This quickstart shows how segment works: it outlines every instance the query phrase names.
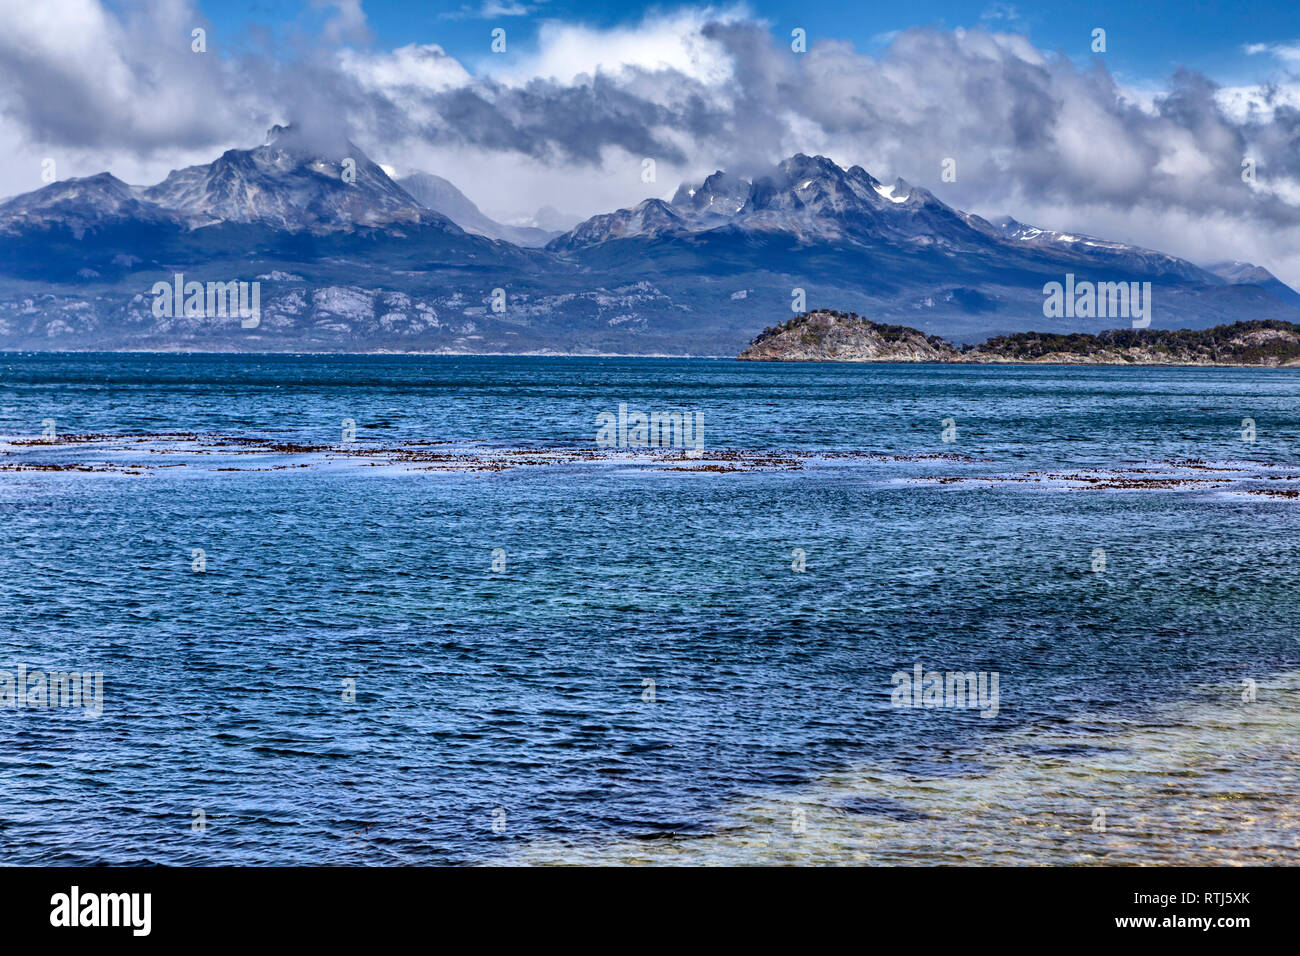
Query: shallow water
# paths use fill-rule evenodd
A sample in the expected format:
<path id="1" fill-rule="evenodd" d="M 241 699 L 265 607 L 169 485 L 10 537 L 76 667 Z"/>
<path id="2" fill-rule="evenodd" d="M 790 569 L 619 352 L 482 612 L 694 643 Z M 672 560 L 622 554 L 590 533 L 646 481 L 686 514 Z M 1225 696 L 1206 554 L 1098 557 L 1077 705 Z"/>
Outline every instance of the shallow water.
<path id="1" fill-rule="evenodd" d="M 1242 700 L 1242 686 L 1198 686 L 1190 699 L 1159 706 L 1147 718 L 1079 716 L 1055 727 L 1026 727 L 977 748 L 947 747 L 909 770 L 866 764 L 820 778 L 806 785 L 739 796 L 729 809 L 725 823 L 709 833 L 650 840 L 545 840 L 526 845 L 510 863 L 713 865 L 1293 865 L 1300 853 L 1300 817 L 1295 798 L 1300 782 L 1300 675 L 1293 671 L 1256 686 L 1254 701 Z"/>
<path id="2" fill-rule="evenodd" d="M 0 355 L 0 470 L 0 549 L 0 667 L 103 671 L 103 712 L 0 707 L 0 850 L 6 863 L 446 863 L 584 860 L 727 862 L 940 862 L 933 824 L 966 805 L 963 859 L 972 862 L 1211 862 L 1193 834 L 1219 826 L 1224 862 L 1276 859 L 1295 849 L 1294 728 L 1281 705 L 1299 661 L 1295 575 L 1300 502 L 1250 493 L 1300 487 L 1300 372 L 1275 370 L 768 365 L 703 360 L 33 355 Z M 594 456 L 597 415 L 623 403 L 642 411 L 698 411 L 705 425 L 705 461 L 739 448 L 756 460 L 792 452 L 799 466 L 679 472 L 667 455 L 630 450 Z M 181 442 L 143 442 L 121 436 L 181 432 L 335 447 L 349 417 L 361 448 L 431 442 L 508 468 L 454 472 L 327 452 L 198 454 Z M 894 708 L 891 674 L 923 669 L 999 674 L 997 716 L 969 708 Z M 1271 742 L 1220 772 L 1197 762 L 1257 730 Z M 1060 476 L 1095 472 L 1180 479 L 1114 488 Z M 564 453 L 545 465 L 522 466 L 508 456 L 530 449 Z M 1106 835 L 1090 829 L 1095 806 L 1115 806 Z M 14 444 L 40 436 L 44 419 L 55 419 L 54 443 Z M 87 432 L 119 437 L 103 444 L 63 441 Z M 1241 703 L 1241 680 L 1258 682 L 1258 701 Z M 806 832 L 791 831 L 794 807 L 805 807 Z M 1241 441 L 1242 419 L 1256 421 L 1256 442 Z M 97 472 L 42 470 L 74 462 Z"/>

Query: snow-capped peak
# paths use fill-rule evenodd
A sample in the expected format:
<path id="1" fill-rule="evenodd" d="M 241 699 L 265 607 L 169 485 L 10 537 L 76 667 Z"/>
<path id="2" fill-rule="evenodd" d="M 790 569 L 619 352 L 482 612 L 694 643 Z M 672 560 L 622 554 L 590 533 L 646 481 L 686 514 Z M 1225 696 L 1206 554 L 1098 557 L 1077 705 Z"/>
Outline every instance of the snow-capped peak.
<path id="1" fill-rule="evenodd" d="M 896 204 L 901 204 L 906 202 L 910 196 L 911 188 L 900 177 L 893 185 L 887 186 L 880 184 L 874 186 L 875 191 L 882 197 Z"/>

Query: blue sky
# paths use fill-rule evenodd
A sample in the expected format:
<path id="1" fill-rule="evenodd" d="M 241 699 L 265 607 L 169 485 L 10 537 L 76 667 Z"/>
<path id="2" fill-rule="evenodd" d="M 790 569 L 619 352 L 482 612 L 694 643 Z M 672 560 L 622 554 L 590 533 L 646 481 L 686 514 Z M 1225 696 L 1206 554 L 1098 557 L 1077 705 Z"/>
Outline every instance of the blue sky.
<path id="1" fill-rule="evenodd" d="M 1036 4 L 950 0 L 910 0 L 906 3 L 848 3 L 843 0 L 804 0 L 784 3 L 758 0 L 744 4 L 780 37 L 795 27 L 807 29 L 811 43 L 826 38 L 848 41 L 863 53 L 881 49 L 889 34 L 915 26 L 985 28 L 1025 33 L 1039 47 L 1083 60 L 1090 56 L 1091 31 L 1098 26 L 1107 30 L 1107 63 L 1112 72 L 1131 83 L 1156 83 L 1180 67 L 1191 67 L 1227 85 L 1268 79 L 1280 66 L 1275 57 L 1244 52 L 1253 43 L 1300 41 L 1300 2 L 1226 3 L 1114 0 Z M 586 0 L 484 0 L 432 3 L 415 0 L 368 0 L 362 5 L 373 41 L 382 47 L 436 43 L 469 66 L 483 59 L 491 27 L 505 26 L 510 42 L 525 52 L 535 48 L 539 24 L 548 19 L 581 22 L 598 28 L 635 23 L 649 10 L 671 10 L 688 4 L 611 4 Z M 320 25 L 333 13 L 325 4 L 288 0 L 203 0 L 201 7 L 217 27 L 237 39 L 254 24 L 291 32 L 296 27 Z M 505 15 L 508 9 L 527 10 L 524 15 Z"/>

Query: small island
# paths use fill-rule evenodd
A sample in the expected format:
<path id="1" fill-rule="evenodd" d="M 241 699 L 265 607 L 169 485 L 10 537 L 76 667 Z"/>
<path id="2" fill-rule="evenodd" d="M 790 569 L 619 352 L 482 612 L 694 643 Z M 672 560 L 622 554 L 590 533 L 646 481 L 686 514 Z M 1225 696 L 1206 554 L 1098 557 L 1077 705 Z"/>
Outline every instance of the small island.
<path id="1" fill-rule="evenodd" d="M 851 312 L 820 310 L 799 314 L 783 324 L 765 329 L 739 354 L 739 360 L 805 362 L 876 362 L 1131 365 L 1168 365 L 1300 367 L 1300 325 L 1278 320 L 1243 321 L 1199 330 L 1127 329 L 1106 330 L 1097 334 L 1026 332 L 993 337 L 978 345 L 954 346 L 945 339 L 905 326 L 876 323 Z"/>

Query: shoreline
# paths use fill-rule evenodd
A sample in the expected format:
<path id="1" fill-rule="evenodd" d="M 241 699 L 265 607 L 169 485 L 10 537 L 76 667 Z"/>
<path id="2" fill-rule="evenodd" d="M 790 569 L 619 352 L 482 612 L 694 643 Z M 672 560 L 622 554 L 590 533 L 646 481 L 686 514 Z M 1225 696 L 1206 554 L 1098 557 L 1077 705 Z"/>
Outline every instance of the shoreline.
<path id="1" fill-rule="evenodd" d="M 801 365 L 868 366 L 880 365 L 947 366 L 1035 366 L 1055 368 L 1103 367 L 1292 370 L 1300 369 L 1300 362 L 1287 364 L 1185 362 L 1067 361 L 1037 359 L 953 360 L 928 359 L 922 360 L 900 359 L 742 358 L 728 354 L 655 353 L 513 352 L 389 350 L 264 351 L 156 349 L 60 350 L 46 349 L 0 349 L 0 356 L 118 356 L 133 355 L 162 356 L 166 355 L 189 356 L 263 357 L 396 356 L 462 358 L 621 359 L 645 359 L 687 361 L 736 362 L 759 365 L 796 364 Z"/>

